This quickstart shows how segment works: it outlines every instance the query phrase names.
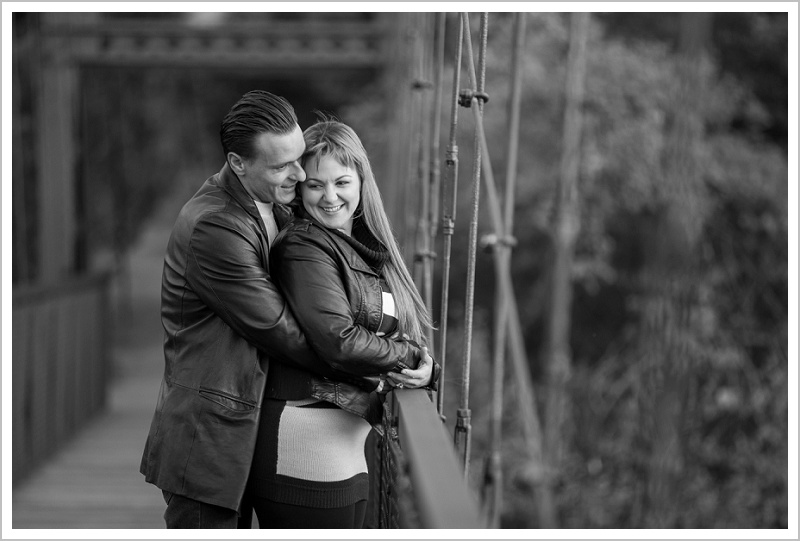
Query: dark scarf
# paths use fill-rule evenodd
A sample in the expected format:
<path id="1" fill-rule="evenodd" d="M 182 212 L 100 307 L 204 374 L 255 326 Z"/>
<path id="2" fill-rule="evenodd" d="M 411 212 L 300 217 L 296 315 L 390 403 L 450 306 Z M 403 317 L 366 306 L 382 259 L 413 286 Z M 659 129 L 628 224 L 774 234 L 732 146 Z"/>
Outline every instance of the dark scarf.
<path id="1" fill-rule="evenodd" d="M 352 231 L 352 235 L 350 236 L 338 230 L 327 228 L 307 212 L 301 203 L 296 199 L 292 204 L 295 215 L 312 221 L 346 241 L 367 264 L 376 272 L 380 274 L 385 263 L 389 260 L 390 256 L 388 249 L 375 237 L 364 222 L 361 216 L 354 218 Z"/>
<path id="2" fill-rule="evenodd" d="M 379 241 L 375 237 L 363 221 L 359 215 L 354 221 L 352 231 L 352 235 L 350 236 L 338 230 L 328 230 L 346 241 L 373 270 L 380 274 L 385 263 L 389 260 L 390 254 L 386 247 Z"/>

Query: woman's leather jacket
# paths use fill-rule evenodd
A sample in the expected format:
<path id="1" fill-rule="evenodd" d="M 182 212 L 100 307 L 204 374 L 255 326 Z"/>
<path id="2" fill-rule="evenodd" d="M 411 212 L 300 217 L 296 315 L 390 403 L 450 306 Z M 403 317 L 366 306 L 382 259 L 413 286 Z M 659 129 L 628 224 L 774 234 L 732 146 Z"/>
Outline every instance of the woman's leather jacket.
<path id="1" fill-rule="evenodd" d="M 343 236 L 329 230 L 311 218 L 296 217 L 278 236 L 269 257 L 273 275 L 313 350 L 334 369 L 364 376 L 372 376 L 398 369 L 401 363 L 413 367 L 418 366 L 420 351 L 413 342 L 393 340 L 375 335 L 380 326 L 383 315 L 379 272 L 369 265 Z M 272 369 L 267 382 L 266 396 L 270 398 L 295 399 L 313 397 L 336 404 L 343 409 L 366 419 L 377 428 L 381 416 L 380 401 L 377 395 L 352 384 L 314 375 L 300 368 L 283 365 Z M 434 367 L 434 380 L 439 371 Z"/>

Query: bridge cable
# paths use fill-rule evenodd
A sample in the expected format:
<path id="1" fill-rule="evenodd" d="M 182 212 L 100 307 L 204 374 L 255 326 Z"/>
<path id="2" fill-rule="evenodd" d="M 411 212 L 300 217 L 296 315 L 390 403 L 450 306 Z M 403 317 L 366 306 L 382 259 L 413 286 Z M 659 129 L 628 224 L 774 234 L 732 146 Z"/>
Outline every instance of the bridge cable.
<path id="1" fill-rule="evenodd" d="M 432 205 L 431 167 L 433 148 L 431 137 L 435 127 L 430 120 L 436 120 L 429 110 L 430 105 L 427 96 L 434 86 L 429 77 L 432 67 L 429 61 L 425 45 L 431 42 L 431 33 L 436 31 L 429 16 L 423 15 L 425 21 L 421 24 L 422 44 L 420 48 L 418 74 L 413 86 L 419 95 L 419 130 L 418 177 L 420 193 L 420 209 L 416 235 L 415 270 L 417 274 L 415 281 L 419 286 L 428 313 L 432 313 L 432 267 L 435 254 L 432 249 L 431 226 Z M 433 343 L 433 329 L 429 328 L 426 332 L 426 341 L 430 348 Z"/>
<path id="2" fill-rule="evenodd" d="M 469 475 L 471 447 L 471 413 L 469 405 L 470 366 L 474 308 L 474 296 L 479 208 L 480 198 L 481 163 L 481 146 L 482 126 L 475 130 L 472 187 L 472 214 L 470 223 L 464 331 L 465 333 L 461 391 L 455 431 L 455 440 L 456 446 L 462 457 L 465 478 Z M 476 121 L 482 116 L 483 103 L 489 98 L 484 91 L 485 67 L 485 55 L 487 43 L 488 13 L 481 14 L 481 46 L 479 54 L 479 75 L 476 77 L 469 24 L 469 14 L 465 12 L 461 14 L 464 29 L 470 78 L 473 83 L 473 92 L 462 93 L 462 104 L 474 105 Z"/>
<path id="3" fill-rule="evenodd" d="M 438 359 L 441 368 L 440 381 L 445 382 L 449 297 L 449 290 L 452 238 L 455 226 L 456 210 L 456 199 L 458 183 L 458 148 L 456 141 L 459 105 L 460 67 L 462 60 L 463 34 L 463 24 L 458 24 L 458 35 L 456 43 L 454 58 L 453 89 L 451 101 L 451 117 L 449 129 L 449 141 L 446 153 L 445 179 L 442 188 L 442 216 L 441 221 L 443 240 L 442 286 L 441 290 L 440 339 L 440 347 Z M 444 384 L 441 384 L 438 395 L 438 409 L 442 416 L 445 391 Z"/>
<path id="4" fill-rule="evenodd" d="M 508 318 L 509 342 L 512 364 L 515 371 L 514 381 L 517 391 L 517 402 L 522 423 L 521 427 L 528 454 L 529 462 L 522 473 L 533 484 L 537 507 L 544 524 L 555 524 L 553 502 L 542 446 L 542 432 L 536 406 L 537 402 L 533 388 L 518 310 L 512 282 L 509 259 L 494 257 L 495 271 L 501 278 L 504 306 Z M 492 170 L 490 155 L 483 126 L 483 119 L 477 107 L 473 112 L 477 133 L 480 138 L 485 172 L 484 177 L 487 187 L 488 210 L 494 231 L 494 242 L 505 242 L 513 246 L 516 242 L 513 237 L 506 237 L 502 234 L 504 227 Z M 473 86 L 477 86 L 474 69 L 469 72 Z"/>
<path id="5" fill-rule="evenodd" d="M 432 138 L 431 171 L 431 236 L 432 241 L 436 238 L 438 231 L 441 179 L 441 166 L 439 154 L 440 150 L 442 103 L 444 68 L 445 42 L 446 32 L 446 14 L 440 11 L 436 16 L 435 41 L 434 88 L 434 111 L 432 120 L 433 130 Z"/>
<path id="6" fill-rule="evenodd" d="M 408 106 L 404 109 L 407 113 L 404 119 L 407 127 L 404 136 L 408 145 L 407 152 L 408 164 L 416 164 L 416 170 L 412 165 L 406 172 L 408 176 L 406 185 L 417 187 L 419 178 L 421 165 L 420 158 L 425 149 L 423 128 L 424 118 L 424 91 L 428 85 L 424 77 L 424 64 L 425 36 L 420 36 L 424 31 L 423 12 L 411 16 L 410 26 L 405 33 L 405 38 L 408 42 L 407 55 L 409 62 L 410 87 L 411 92 L 408 96 Z M 413 197 L 420 194 L 409 191 L 404 194 L 403 200 L 405 204 L 403 214 L 406 224 L 406 233 L 414 239 L 413 247 L 416 251 L 419 242 L 420 220 L 412 220 L 418 213 L 419 205 L 424 203 L 424 193 L 418 198 Z M 416 252 L 413 253 L 413 280 L 422 296 L 425 296 L 420 281 L 419 259 Z"/>
<path id="7" fill-rule="evenodd" d="M 428 252 L 429 256 L 426 260 L 425 275 L 426 288 L 429 313 L 433 314 L 432 305 L 433 286 L 432 282 L 433 262 L 437 256 L 430 247 L 435 245 L 438 227 L 439 213 L 439 192 L 441 188 L 440 157 L 439 158 L 441 131 L 442 101 L 442 91 L 444 70 L 445 34 L 445 13 L 439 11 L 435 17 L 434 39 L 435 45 L 434 50 L 435 54 L 433 70 L 434 74 L 433 113 L 431 117 L 431 147 L 429 172 L 430 176 L 429 182 L 430 198 L 429 214 L 427 222 L 429 227 Z M 431 351 L 434 351 L 433 333 L 431 329 L 429 344 Z"/>

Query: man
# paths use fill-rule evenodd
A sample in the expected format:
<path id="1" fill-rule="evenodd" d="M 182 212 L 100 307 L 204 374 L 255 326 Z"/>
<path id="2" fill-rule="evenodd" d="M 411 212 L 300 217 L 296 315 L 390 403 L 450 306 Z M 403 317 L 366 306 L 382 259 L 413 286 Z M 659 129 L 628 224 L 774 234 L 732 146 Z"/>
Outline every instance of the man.
<path id="1" fill-rule="evenodd" d="M 314 355 L 268 273 L 268 245 L 292 214 L 286 205 L 295 198 L 295 184 L 306 179 L 299 162 L 306 146 L 292 106 L 282 98 L 261 90 L 246 93 L 231 109 L 222 122 L 220 134 L 226 161 L 220 172 L 210 177 L 180 211 L 167 247 L 162 278 L 162 323 L 165 330 L 165 372 L 140 468 L 147 481 L 161 488 L 167 505 L 164 517 L 168 528 L 236 528 L 256 439 L 260 408 L 269 362 L 280 361 L 298 366 L 326 377 L 374 390 L 374 381 L 334 371 Z M 415 376 L 428 378 L 432 366 L 424 362 Z"/>

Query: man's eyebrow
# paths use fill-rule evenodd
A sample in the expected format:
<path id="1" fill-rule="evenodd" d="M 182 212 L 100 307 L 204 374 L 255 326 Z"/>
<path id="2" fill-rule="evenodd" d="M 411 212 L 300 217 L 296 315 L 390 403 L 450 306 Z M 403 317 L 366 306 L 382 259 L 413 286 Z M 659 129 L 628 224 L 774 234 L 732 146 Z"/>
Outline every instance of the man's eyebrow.
<path id="1" fill-rule="evenodd" d="M 267 166 L 275 168 L 281 167 L 292 164 L 292 163 L 299 162 L 302 157 L 302 153 L 301 155 L 294 159 L 291 159 L 287 161 L 275 164 L 270 164 Z"/>

